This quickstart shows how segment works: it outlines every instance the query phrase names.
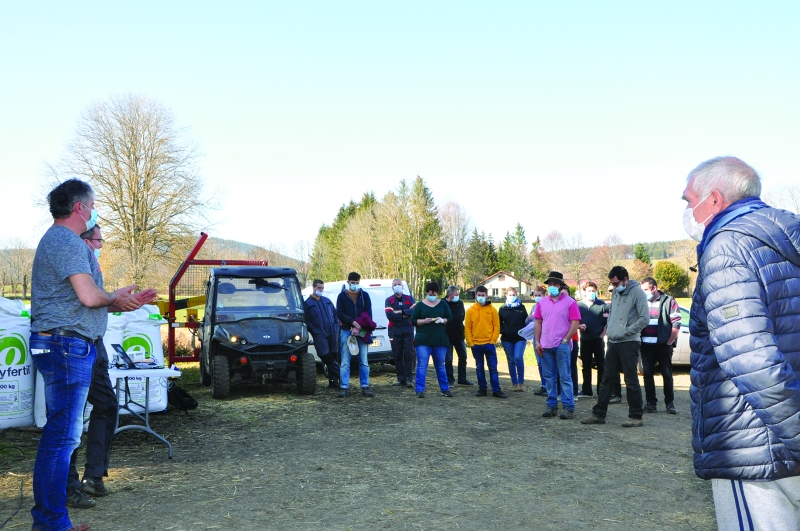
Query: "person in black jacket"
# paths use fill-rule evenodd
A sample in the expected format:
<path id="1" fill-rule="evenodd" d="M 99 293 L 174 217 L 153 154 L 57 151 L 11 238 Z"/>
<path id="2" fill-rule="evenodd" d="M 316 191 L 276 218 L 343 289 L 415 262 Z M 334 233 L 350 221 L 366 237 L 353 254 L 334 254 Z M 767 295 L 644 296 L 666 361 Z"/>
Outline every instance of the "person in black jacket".
<path id="1" fill-rule="evenodd" d="M 317 279 L 312 282 L 313 293 L 303 302 L 308 330 L 313 339 L 317 355 L 328 369 L 329 387 L 338 387 L 339 381 L 339 333 L 337 323 L 336 310 L 331 300 L 323 295 L 324 287 L 324 281 Z"/>
<path id="2" fill-rule="evenodd" d="M 446 330 L 449 341 L 445 361 L 445 368 L 450 386 L 456 383 L 453 371 L 453 351 L 455 351 L 458 357 L 458 378 L 457 383 L 460 385 L 475 385 L 466 377 L 467 360 L 467 356 L 464 332 L 464 326 L 465 310 L 463 301 L 459 300 L 460 289 L 456 286 L 452 285 L 447 288 L 445 300 L 449 307 L 452 315 L 452 320 L 448 321 L 446 325 Z"/>
<path id="3" fill-rule="evenodd" d="M 409 319 L 416 304 L 414 298 L 410 295 L 403 294 L 403 281 L 397 277 L 392 283 L 393 294 L 385 300 L 385 312 L 389 322 L 388 329 L 389 336 L 392 340 L 392 347 L 397 377 L 397 381 L 392 385 L 397 386 L 413 387 L 413 378 L 411 373 L 413 365 L 413 355 L 414 329 Z"/>
<path id="4" fill-rule="evenodd" d="M 347 287 L 337 296 L 337 314 L 340 324 L 340 351 L 341 355 L 340 368 L 340 391 L 337 397 L 342 398 L 349 396 L 350 363 L 351 355 L 348 345 L 348 339 L 352 336 L 356 337 L 358 348 L 360 381 L 363 395 L 367 397 L 374 397 L 374 393 L 369 387 L 368 344 L 359 336 L 360 326 L 356 320 L 362 313 L 366 313 L 372 319 L 372 306 L 369 294 L 360 289 L 360 275 L 356 272 L 351 272 L 348 276 Z"/>
<path id="5" fill-rule="evenodd" d="M 519 392 L 524 391 L 524 351 L 528 342 L 518 334 L 519 330 L 525 327 L 528 312 L 517 296 L 517 288 L 509 287 L 506 291 L 506 302 L 499 311 L 501 342 L 507 357 L 508 365 L 512 383 L 513 391 Z"/>
<path id="6" fill-rule="evenodd" d="M 604 338 L 606 333 L 606 328 L 609 309 L 605 302 L 597 297 L 598 288 L 596 283 L 592 281 L 585 281 L 581 286 L 583 293 L 583 299 L 578 305 L 581 314 L 580 335 L 580 356 L 582 363 L 583 384 L 579 397 L 593 397 L 592 384 L 592 367 L 597 366 L 597 383 L 596 387 L 598 393 L 604 370 L 605 348 Z M 616 385 L 621 385 L 618 380 Z"/>

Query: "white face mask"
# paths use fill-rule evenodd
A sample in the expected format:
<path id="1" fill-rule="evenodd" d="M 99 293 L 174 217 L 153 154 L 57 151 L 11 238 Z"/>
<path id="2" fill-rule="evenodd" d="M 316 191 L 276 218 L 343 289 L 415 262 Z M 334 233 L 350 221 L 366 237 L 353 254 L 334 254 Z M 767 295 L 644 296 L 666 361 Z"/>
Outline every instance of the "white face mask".
<path id="1" fill-rule="evenodd" d="M 652 301 L 654 297 L 654 293 L 652 291 L 648 290 L 643 290 L 645 294 L 648 301 Z"/>
<path id="2" fill-rule="evenodd" d="M 397 295 L 403 294 L 402 293 L 403 290 L 402 285 L 396 285 L 394 286 L 393 287 L 393 292 Z"/>
<path id="3" fill-rule="evenodd" d="M 683 226 L 688 235 L 693 239 L 699 242 L 702 241 L 705 229 L 705 223 L 711 218 L 713 214 L 710 214 L 702 223 L 698 223 L 695 219 L 693 213 L 698 206 L 710 196 L 708 193 L 694 208 L 686 208 L 683 213 Z"/>

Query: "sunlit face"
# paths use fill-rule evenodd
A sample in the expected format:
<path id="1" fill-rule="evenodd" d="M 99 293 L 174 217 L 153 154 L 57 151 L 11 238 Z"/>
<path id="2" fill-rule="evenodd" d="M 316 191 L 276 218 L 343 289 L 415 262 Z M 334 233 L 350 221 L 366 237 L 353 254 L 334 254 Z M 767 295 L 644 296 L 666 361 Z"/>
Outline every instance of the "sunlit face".
<path id="1" fill-rule="evenodd" d="M 621 285 L 623 286 L 627 286 L 627 280 L 623 281 L 618 279 L 616 276 L 609 278 L 609 280 L 611 287 L 616 289 L 616 288 Z"/>
<path id="2" fill-rule="evenodd" d="M 584 293 L 588 295 L 590 293 L 595 293 L 595 295 L 597 291 L 595 287 L 591 286 L 586 286 L 584 289 Z"/>
<path id="3" fill-rule="evenodd" d="M 93 230 L 92 237 L 86 241 L 90 248 L 95 249 L 100 249 L 103 247 L 104 243 L 100 229 L 96 227 Z"/>
<path id="4" fill-rule="evenodd" d="M 517 293 L 515 289 L 513 288 L 508 288 L 506 292 L 506 296 L 509 297 L 516 297 L 517 295 Z"/>
<path id="5" fill-rule="evenodd" d="M 316 291 L 324 291 L 324 283 L 318 283 L 313 286 L 313 289 Z"/>
<path id="6" fill-rule="evenodd" d="M 701 197 L 694 191 L 693 186 L 694 178 L 687 183 L 687 185 L 682 195 L 682 199 L 687 202 L 686 209 L 693 209 L 692 213 L 695 221 L 701 224 L 705 224 L 721 210 L 721 196 L 718 191 L 714 190 L 706 196 Z"/>

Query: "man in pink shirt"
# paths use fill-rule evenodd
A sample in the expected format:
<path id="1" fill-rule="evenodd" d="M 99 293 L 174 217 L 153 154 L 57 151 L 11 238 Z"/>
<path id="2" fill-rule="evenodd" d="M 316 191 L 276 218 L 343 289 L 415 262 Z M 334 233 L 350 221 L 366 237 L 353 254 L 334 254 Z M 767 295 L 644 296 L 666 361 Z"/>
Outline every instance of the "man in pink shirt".
<path id="1" fill-rule="evenodd" d="M 554 417 L 558 415 L 557 406 L 558 381 L 561 385 L 561 398 L 564 410 L 559 415 L 561 419 L 573 419 L 575 407 L 570 362 L 572 338 L 579 327 L 581 318 L 577 302 L 569 296 L 559 291 L 566 286 L 562 274 L 552 270 L 546 280 L 548 296 L 541 299 L 537 305 L 534 314 L 535 323 L 534 330 L 536 349 L 542 360 L 543 377 L 547 391 L 547 409 L 541 416 L 546 417 Z"/>

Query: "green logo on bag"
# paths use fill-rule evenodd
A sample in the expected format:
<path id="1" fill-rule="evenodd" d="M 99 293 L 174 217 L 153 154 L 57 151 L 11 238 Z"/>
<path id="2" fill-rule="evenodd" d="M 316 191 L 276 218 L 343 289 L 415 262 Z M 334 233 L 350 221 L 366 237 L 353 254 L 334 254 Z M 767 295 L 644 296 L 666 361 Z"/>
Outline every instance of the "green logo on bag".
<path id="1" fill-rule="evenodd" d="M 25 365 L 28 357 L 27 343 L 24 337 L 17 333 L 13 333 L 0 338 L 0 359 L 6 366 L 17 365 Z M 1 329 L 0 332 L 1 335 L 5 329 Z"/>
<path id="2" fill-rule="evenodd" d="M 151 340 L 145 335 L 139 334 L 135 334 L 125 337 L 123 340 L 123 347 L 128 354 L 133 358 L 150 358 L 153 351 L 153 346 Z"/>

